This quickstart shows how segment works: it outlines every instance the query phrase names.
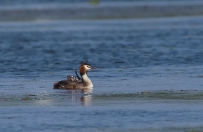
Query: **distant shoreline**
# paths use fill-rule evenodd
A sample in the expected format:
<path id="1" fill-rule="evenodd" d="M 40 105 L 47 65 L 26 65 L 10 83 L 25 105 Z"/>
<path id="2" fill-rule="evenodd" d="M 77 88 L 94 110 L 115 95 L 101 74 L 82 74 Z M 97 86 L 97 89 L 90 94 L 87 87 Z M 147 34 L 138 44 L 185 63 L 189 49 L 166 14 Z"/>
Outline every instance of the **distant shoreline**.
<path id="1" fill-rule="evenodd" d="M 59 6 L 55 7 L 54 6 L 42 7 L 38 6 L 34 7 L 30 6 L 23 8 L 0 8 L 0 22 L 11 21 L 25 21 L 54 20 L 73 20 L 96 19 L 119 19 L 140 18 L 146 18 L 163 17 L 186 16 L 192 16 L 203 15 L 203 2 L 200 2 L 196 4 L 186 4 L 182 2 L 181 4 L 180 1 L 177 5 L 173 2 L 174 3 L 158 4 L 143 4 L 132 2 L 132 4 L 131 5 L 129 1 L 128 4 L 103 4 L 94 5 L 88 4 L 90 5 Z"/>

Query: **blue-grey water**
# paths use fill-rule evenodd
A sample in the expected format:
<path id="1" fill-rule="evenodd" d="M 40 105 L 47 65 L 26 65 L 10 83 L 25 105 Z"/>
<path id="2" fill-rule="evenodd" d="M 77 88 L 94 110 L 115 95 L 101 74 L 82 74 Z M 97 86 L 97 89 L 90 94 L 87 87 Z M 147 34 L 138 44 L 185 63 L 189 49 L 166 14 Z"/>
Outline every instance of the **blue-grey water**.
<path id="1" fill-rule="evenodd" d="M 81 131 L 160 131 L 174 131 L 182 132 L 203 131 L 203 104 L 203 80 L 203 58 L 203 35 L 203 16 L 197 16 L 195 17 L 185 17 L 163 18 L 103 20 L 62 21 L 32 22 L 0 22 L 0 115 L 1 131 Z M 74 69 L 78 69 L 80 62 L 87 59 L 98 69 L 87 72 L 94 85 L 93 94 L 84 94 L 80 91 L 62 90 L 54 90 L 53 85 L 55 82 L 66 78 L 69 74 L 74 75 Z"/>
<path id="2" fill-rule="evenodd" d="M 111 2 L 117 3 L 124 2 L 142 2 L 147 3 L 160 2 L 158 3 L 163 2 L 183 2 L 181 3 L 187 2 L 191 2 L 191 0 L 178 0 L 180 1 L 174 0 L 50 0 L 52 1 L 48 0 L 33 0 L 35 1 L 31 0 L 14 0 L 16 1 L 10 0 L 1 0 L 0 2 L 1 6 L 6 6 L 23 5 L 23 6 L 27 5 L 40 4 L 38 5 L 47 4 L 63 4 L 80 3 L 86 3 L 95 1 L 99 1 L 100 3 Z M 192 3 L 199 2 L 202 0 L 193 0 Z"/>

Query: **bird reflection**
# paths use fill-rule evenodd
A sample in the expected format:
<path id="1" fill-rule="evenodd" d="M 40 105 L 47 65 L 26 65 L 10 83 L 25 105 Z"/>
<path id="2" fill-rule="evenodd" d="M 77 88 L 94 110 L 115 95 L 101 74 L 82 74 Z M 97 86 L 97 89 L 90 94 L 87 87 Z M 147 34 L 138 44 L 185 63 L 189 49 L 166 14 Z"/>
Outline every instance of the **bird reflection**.
<path id="1" fill-rule="evenodd" d="M 92 88 L 90 89 L 83 89 L 82 92 L 83 96 L 81 97 L 81 101 L 84 106 L 91 106 L 92 99 L 92 95 L 93 89 Z"/>
<path id="2" fill-rule="evenodd" d="M 77 90 L 70 90 L 69 89 L 68 94 L 72 95 L 71 96 L 72 105 L 73 103 L 74 105 L 77 104 L 77 103 L 80 99 L 81 104 L 85 106 L 91 106 L 92 99 L 92 95 L 93 89 L 91 88 L 87 88 L 89 89 Z"/>

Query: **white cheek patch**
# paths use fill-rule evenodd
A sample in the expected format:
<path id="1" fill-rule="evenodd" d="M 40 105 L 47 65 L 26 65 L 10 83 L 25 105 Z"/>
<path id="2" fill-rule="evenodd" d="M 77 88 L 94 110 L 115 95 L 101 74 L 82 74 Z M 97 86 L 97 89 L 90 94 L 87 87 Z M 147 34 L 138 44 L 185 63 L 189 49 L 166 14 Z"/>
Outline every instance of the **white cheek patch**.
<path id="1" fill-rule="evenodd" d="M 89 68 L 86 64 L 85 67 L 86 70 L 92 69 L 90 68 Z"/>

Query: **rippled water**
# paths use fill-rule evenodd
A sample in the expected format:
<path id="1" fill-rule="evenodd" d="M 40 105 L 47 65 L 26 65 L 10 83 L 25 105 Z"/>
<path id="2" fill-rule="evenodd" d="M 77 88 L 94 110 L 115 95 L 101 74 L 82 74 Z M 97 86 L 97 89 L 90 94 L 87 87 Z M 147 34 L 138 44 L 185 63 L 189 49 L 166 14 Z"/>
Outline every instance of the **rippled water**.
<path id="1" fill-rule="evenodd" d="M 75 21 L 35 22 L 30 22 L 0 23 L 0 74 L 0 96 L 1 113 L 0 122 L 2 131 L 97 131 L 172 131 L 202 131 L 202 113 L 203 109 L 202 104 L 203 93 L 202 89 L 203 49 L 202 41 L 203 27 L 202 23 L 203 17 L 178 17 L 176 18 L 142 19 L 123 20 Z M 80 91 L 53 90 L 53 83 L 59 80 L 64 79 L 70 74 L 74 74 L 74 69 L 79 68 L 79 62 L 88 59 L 91 64 L 98 69 L 87 73 L 94 84 L 94 88 L 91 95 L 85 95 Z"/>

